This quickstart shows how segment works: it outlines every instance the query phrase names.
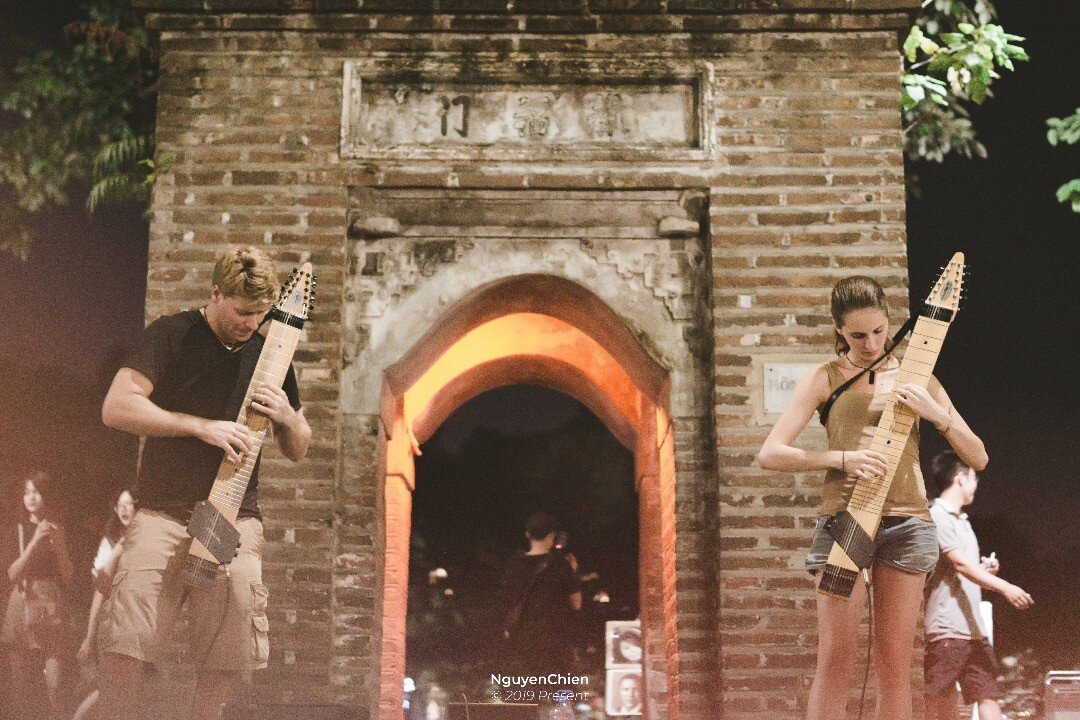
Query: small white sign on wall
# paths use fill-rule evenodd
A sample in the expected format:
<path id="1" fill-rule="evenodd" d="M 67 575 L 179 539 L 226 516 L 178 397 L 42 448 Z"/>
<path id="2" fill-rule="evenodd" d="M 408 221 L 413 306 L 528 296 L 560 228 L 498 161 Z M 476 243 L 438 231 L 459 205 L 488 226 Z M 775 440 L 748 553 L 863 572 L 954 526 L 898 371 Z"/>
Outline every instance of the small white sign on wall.
<path id="1" fill-rule="evenodd" d="M 781 413 L 788 403 L 796 385 L 801 378 L 816 367 L 819 363 L 782 363 L 764 363 L 763 368 L 764 409 L 766 413 Z"/>

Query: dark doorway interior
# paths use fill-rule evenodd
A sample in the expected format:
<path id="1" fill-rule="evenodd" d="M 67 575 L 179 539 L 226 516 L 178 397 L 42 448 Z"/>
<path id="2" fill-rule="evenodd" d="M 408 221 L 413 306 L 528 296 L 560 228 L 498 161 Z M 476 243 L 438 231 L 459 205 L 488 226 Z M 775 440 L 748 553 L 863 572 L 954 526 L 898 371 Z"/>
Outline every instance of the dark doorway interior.
<path id="1" fill-rule="evenodd" d="M 507 607 L 499 584 L 510 556 L 527 548 L 523 533 L 524 520 L 537 509 L 556 515 L 566 535 L 565 548 L 578 559 L 584 602 L 580 616 L 571 629 L 577 656 L 573 671 L 591 676 L 590 687 L 602 693 L 604 678 L 604 621 L 638 617 L 638 506 L 632 454 L 620 444 L 594 414 L 571 397 L 537 386 L 515 385 L 483 393 L 459 408 L 422 447 L 423 454 L 416 459 L 416 486 L 412 512 L 406 674 L 416 685 L 407 717 L 424 717 L 429 698 L 485 700 L 491 672 L 497 672 L 498 638 Z"/>

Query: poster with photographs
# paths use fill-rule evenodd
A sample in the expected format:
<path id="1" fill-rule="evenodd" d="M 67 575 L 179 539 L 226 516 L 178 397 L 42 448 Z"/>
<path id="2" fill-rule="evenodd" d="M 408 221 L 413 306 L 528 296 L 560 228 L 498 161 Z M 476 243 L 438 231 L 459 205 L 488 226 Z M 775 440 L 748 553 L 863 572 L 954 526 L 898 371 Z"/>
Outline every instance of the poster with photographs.
<path id="1" fill-rule="evenodd" d="M 607 669 L 607 675 L 605 711 L 608 716 L 642 716 L 642 710 L 644 693 L 640 668 L 634 669 Z"/>
<path id="2" fill-rule="evenodd" d="M 605 699 L 606 715 L 611 716 L 642 716 L 643 685 L 641 672 L 643 649 L 640 624 L 640 619 L 631 621 L 607 621 L 605 632 L 607 677 Z"/>
<path id="3" fill-rule="evenodd" d="M 640 625 L 640 619 L 631 621 L 607 621 L 606 626 L 606 660 L 605 667 L 609 669 L 640 669 L 642 660 L 642 645 Z"/>

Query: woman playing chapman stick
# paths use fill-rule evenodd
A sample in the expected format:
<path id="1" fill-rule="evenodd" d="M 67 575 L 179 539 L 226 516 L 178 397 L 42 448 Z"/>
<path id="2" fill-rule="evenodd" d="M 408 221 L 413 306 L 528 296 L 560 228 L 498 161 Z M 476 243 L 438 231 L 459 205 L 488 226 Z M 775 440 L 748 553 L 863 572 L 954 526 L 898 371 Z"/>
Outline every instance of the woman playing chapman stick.
<path id="1" fill-rule="evenodd" d="M 815 577 L 825 565 L 833 541 L 823 527 L 825 518 L 846 507 L 857 481 L 882 477 L 888 469 L 885 456 L 867 447 L 891 391 L 895 390 L 898 401 L 938 428 L 959 455 L 968 465 L 981 470 L 988 461 L 983 444 L 954 408 L 941 384 L 932 376 L 927 388 L 910 384 L 894 386 L 900 363 L 891 355 L 837 398 L 827 416 L 828 451 L 815 451 L 794 447 L 793 442 L 836 388 L 876 361 L 889 347 L 889 312 L 884 291 L 872 278 L 856 276 L 839 281 L 832 290 L 831 312 L 835 325 L 836 358 L 817 367 L 799 382 L 789 403 L 764 442 L 757 460 L 763 469 L 787 472 L 825 471 L 821 504 L 806 567 Z M 924 484 L 918 463 L 919 422 L 915 423 L 897 466 L 885 503 L 876 542 L 871 581 L 874 603 L 873 662 L 878 682 L 875 720 L 910 720 L 912 713 L 911 668 L 915 631 L 922 601 L 925 576 L 936 565 L 938 550 L 936 532 L 928 511 Z M 866 585 L 859 579 L 849 599 L 824 593 L 817 593 L 818 655 L 807 708 L 807 720 L 837 720 L 844 717 L 854 669 L 858 630 L 866 600 Z"/>

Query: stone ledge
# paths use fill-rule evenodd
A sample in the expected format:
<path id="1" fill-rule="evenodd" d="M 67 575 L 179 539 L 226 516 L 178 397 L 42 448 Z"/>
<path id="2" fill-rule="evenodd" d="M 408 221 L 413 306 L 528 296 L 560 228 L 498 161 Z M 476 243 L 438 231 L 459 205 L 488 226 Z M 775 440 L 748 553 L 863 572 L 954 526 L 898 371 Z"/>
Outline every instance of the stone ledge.
<path id="1" fill-rule="evenodd" d="M 405 15 L 349 12 L 331 13 L 306 12 L 286 13 L 267 13 L 265 9 L 217 11 L 187 10 L 166 5 L 167 0 L 145 0 L 146 4 L 155 3 L 163 7 L 146 7 L 146 26 L 153 31 L 233 31 L 318 32 L 326 34 L 462 35 L 539 36 L 604 34 L 609 35 L 705 35 L 729 33 L 794 32 L 822 31 L 845 32 L 906 29 L 911 23 L 911 14 L 905 8 L 893 7 L 857 13 L 810 7 L 766 13 L 739 12 L 710 14 L 598 15 L 578 16 L 530 15 Z"/>
<path id="2" fill-rule="evenodd" d="M 607 15 L 724 14 L 736 12 L 783 13 L 798 11 L 821 11 L 855 13 L 891 11 L 914 12 L 920 8 L 920 0 L 471 0 L 467 2 L 460 0 L 135 0 L 135 7 L 147 11 L 198 13 L 245 13 L 252 12 L 281 14 L 298 13 L 380 13 L 402 15 L 436 15 L 440 14 L 555 15 L 596 16 Z"/>

